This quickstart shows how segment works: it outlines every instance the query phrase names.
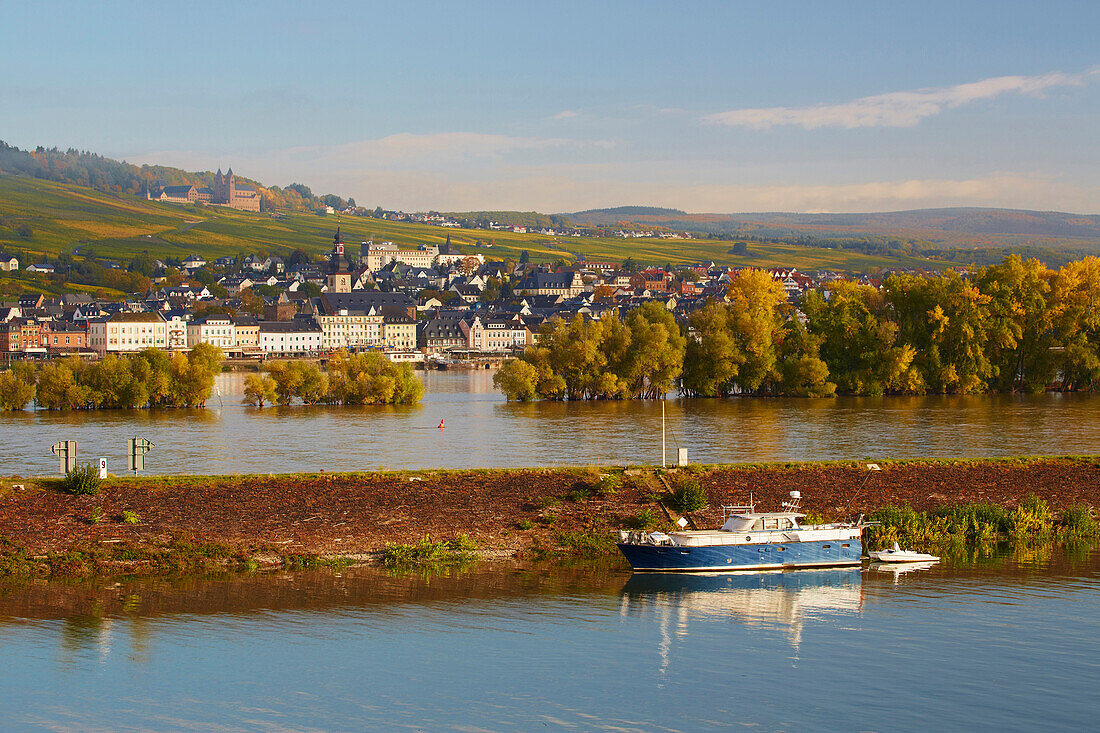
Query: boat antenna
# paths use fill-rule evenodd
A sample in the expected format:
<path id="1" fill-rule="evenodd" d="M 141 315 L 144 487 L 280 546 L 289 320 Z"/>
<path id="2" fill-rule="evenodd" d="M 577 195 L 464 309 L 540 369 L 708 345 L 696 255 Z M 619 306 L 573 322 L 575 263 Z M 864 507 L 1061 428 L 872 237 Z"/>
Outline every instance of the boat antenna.
<path id="1" fill-rule="evenodd" d="M 855 492 L 850 497 L 848 502 L 845 506 L 842 513 L 846 514 L 851 505 L 855 499 L 862 491 L 868 482 L 872 474 L 872 472 L 881 471 L 881 467 L 876 463 L 867 463 L 865 467 L 867 472 L 863 480 Z"/>

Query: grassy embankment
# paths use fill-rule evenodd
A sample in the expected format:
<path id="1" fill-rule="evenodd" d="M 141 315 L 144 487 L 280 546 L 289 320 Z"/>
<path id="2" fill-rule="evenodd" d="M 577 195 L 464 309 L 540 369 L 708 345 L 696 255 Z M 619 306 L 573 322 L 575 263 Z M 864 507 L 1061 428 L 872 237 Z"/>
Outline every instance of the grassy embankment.
<path id="1" fill-rule="evenodd" d="M 941 268 L 946 265 L 921 258 L 864 255 L 858 252 L 773 243 L 749 243 L 749 256 L 728 255 L 732 241 L 558 237 L 483 230 L 453 229 L 356 217 L 322 217 L 311 214 L 288 214 L 283 218 L 216 207 L 168 204 L 30 178 L 0 175 L 0 216 L 32 228 L 31 238 L 19 237 L 12 229 L 0 227 L 0 250 L 11 247 L 35 256 L 91 248 L 100 256 L 126 261 L 145 250 L 155 257 L 198 255 L 208 258 L 252 252 L 289 253 L 297 247 L 316 256 L 329 252 L 333 230 L 339 223 L 350 246 L 368 239 L 392 241 L 403 245 L 442 244 L 450 234 L 452 243 L 494 259 L 517 258 L 526 249 L 534 261 L 569 260 L 582 253 L 595 260 L 623 260 L 631 256 L 638 262 L 658 264 L 711 260 L 725 264 L 797 267 L 806 270 L 823 267 L 841 270 L 867 272 L 879 267 L 902 266 Z M 474 249 L 477 240 L 496 243 L 492 248 Z"/>
<path id="2" fill-rule="evenodd" d="M 776 508 L 791 489 L 803 491 L 806 511 L 814 521 L 871 515 L 885 524 L 867 531 L 867 545 L 874 548 L 896 540 L 919 549 L 966 546 L 993 541 L 1059 540 L 1096 534 L 1089 508 L 1100 505 L 1100 457 L 1057 457 L 951 461 L 882 461 L 883 471 L 870 473 L 854 462 L 693 466 L 677 471 L 625 467 L 227 476 L 111 478 L 93 495 L 74 496 L 61 492 L 58 479 L 0 480 L 0 575 L 56 575 L 183 573 L 377 562 L 392 566 L 463 563 L 482 558 L 614 555 L 613 534 L 619 528 L 669 528 L 682 512 L 699 528 L 719 525 L 722 504 L 741 503 L 752 493 L 760 509 Z M 686 487 L 676 501 L 669 491 Z"/>

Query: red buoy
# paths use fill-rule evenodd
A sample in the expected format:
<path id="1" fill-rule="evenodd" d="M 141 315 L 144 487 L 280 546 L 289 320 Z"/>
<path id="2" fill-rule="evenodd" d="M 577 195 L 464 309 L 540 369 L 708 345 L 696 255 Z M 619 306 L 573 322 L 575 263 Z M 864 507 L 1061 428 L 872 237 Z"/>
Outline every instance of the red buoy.
<path id="1" fill-rule="evenodd" d="M 439 429 L 443 429 L 445 426 L 444 421 L 442 418 L 438 426 Z"/>

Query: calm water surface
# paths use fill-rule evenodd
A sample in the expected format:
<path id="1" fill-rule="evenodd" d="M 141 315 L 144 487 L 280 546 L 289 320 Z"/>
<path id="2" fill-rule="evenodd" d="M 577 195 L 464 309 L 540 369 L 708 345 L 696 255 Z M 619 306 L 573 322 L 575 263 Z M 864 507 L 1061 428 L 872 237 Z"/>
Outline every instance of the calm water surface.
<path id="1" fill-rule="evenodd" d="M 370 569 L 222 579 L 0 585 L 0 656 L 6 663 L 0 694 L 0 725 L 4 730 L 83 731 L 549 730 L 686 731 L 751 727 L 760 730 L 1093 730 L 1100 707 L 1094 684 L 1100 671 L 1100 553 L 1040 550 L 1022 552 L 905 574 L 863 569 L 710 576 L 633 576 L 616 566 L 543 569 L 485 568 L 446 577 L 395 577 Z"/>
<path id="2" fill-rule="evenodd" d="M 148 473 L 288 472 L 293 471 L 577 465 L 660 462 L 661 456 L 660 401 L 508 404 L 493 388 L 490 371 L 422 373 L 428 389 L 421 406 L 251 408 L 241 405 L 243 374 L 220 374 L 217 392 L 205 410 L 103 411 L 84 413 L 25 412 L 0 414 L 0 474 L 54 474 L 58 464 L 48 450 L 57 440 L 77 440 L 81 461 L 106 456 L 111 472 L 123 473 L 129 437 L 148 437 L 157 447 L 145 458 Z M 1051 394 L 1014 396 L 840 398 L 819 400 L 789 399 L 668 400 L 666 425 L 668 458 L 674 460 L 678 446 L 687 448 L 692 462 L 836 459 L 874 457 L 931 457 L 1100 453 L 1100 395 Z"/>

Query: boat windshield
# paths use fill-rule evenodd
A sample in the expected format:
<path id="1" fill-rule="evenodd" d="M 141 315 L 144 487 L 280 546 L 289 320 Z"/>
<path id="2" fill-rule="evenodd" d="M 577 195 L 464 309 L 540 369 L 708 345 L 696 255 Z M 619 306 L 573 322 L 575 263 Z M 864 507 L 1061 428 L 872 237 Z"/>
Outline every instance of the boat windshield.
<path id="1" fill-rule="evenodd" d="M 757 531 L 778 531 L 798 528 L 793 517 L 785 516 L 764 516 L 766 517 L 740 515 L 731 517 L 722 525 L 722 530 L 734 532 Z"/>

